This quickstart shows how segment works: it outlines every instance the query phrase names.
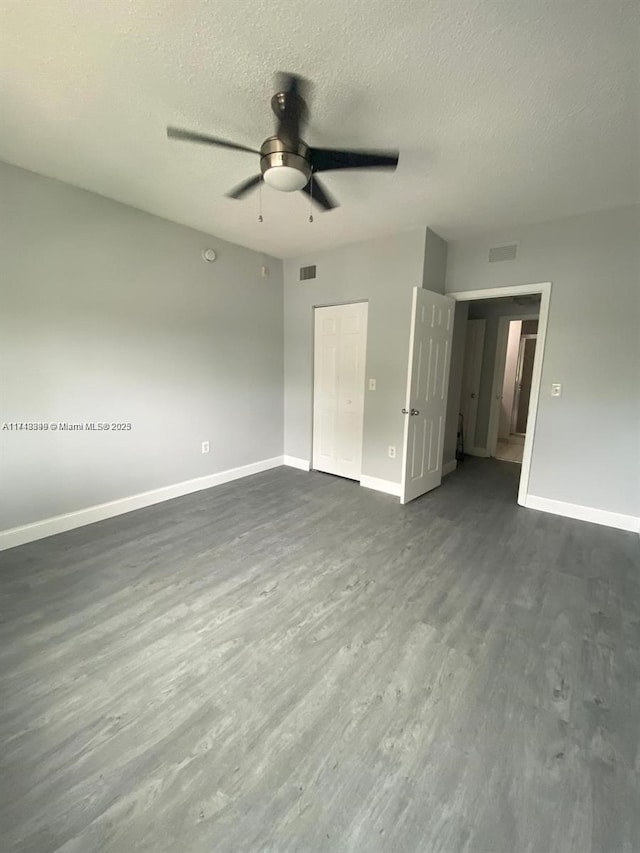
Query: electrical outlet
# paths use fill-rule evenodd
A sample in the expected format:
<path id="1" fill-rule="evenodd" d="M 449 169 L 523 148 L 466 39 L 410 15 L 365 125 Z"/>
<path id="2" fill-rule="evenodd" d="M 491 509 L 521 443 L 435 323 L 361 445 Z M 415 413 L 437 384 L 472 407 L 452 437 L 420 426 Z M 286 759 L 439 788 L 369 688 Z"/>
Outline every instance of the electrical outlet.
<path id="1" fill-rule="evenodd" d="M 396 458 L 396 447 L 394 446 L 389 446 L 388 450 L 388 454 L 389 458 Z"/>
<path id="2" fill-rule="evenodd" d="M 556 397 L 560 397 L 562 392 L 562 388 L 561 384 L 555 384 L 555 383 L 551 385 L 551 396 Z"/>
<path id="3" fill-rule="evenodd" d="M 374 378 L 370 378 L 369 381 L 369 391 L 375 391 L 376 389 L 376 379 Z"/>
<path id="4" fill-rule="evenodd" d="M 201 450 L 202 454 L 208 454 L 210 451 L 210 445 L 209 441 L 203 441 L 201 446 Z"/>

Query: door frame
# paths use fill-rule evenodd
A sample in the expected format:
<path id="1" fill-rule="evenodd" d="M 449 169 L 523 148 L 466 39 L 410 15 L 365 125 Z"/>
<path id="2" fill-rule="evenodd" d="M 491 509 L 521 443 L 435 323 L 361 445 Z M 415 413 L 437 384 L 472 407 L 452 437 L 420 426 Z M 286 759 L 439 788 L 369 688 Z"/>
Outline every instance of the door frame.
<path id="1" fill-rule="evenodd" d="M 538 283 L 498 287 L 477 290 L 461 291 L 445 294 L 459 301 L 470 301 L 528 295 L 540 295 L 541 299 L 538 319 L 537 342 L 534 362 L 525 441 L 517 501 L 519 505 L 526 506 L 529 489 L 530 472 L 535 433 L 537 425 L 537 414 L 546 341 L 552 286 L 552 281 Z M 492 414 L 495 407 L 495 389 L 492 394 Z M 512 315 L 509 320 L 521 318 Z M 495 388 L 495 369 L 494 371 L 494 390 Z M 490 419 L 490 431 L 492 426 L 492 420 Z M 528 315 L 529 320 L 534 315 Z M 496 349 L 496 364 L 498 352 Z"/>

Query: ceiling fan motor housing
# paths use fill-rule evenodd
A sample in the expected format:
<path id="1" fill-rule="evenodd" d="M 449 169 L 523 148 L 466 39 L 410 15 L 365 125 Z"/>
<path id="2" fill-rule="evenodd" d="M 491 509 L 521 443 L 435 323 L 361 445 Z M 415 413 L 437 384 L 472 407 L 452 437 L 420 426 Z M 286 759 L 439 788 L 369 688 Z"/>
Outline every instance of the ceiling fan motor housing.
<path id="1" fill-rule="evenodd" d="M 279 190 L 289 192 L 299 190 L 306 186 L 310 179 L 312 172 L 309 160 L 309 148 L 301 139 L 295 147 L 288 145 L 276 136 L 272 136 L 265 140 L 260 149 L 261 158 L 260 165 L 262 174 L 266 183 Z"/>

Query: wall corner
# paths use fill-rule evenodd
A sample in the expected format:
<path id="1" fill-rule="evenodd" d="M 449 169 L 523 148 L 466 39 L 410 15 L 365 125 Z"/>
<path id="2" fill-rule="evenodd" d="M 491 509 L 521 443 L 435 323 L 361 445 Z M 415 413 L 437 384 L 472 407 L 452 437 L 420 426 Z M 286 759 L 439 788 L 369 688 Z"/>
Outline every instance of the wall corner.
<path id="1" fill-rule="evenodd" d="M 425 245 L 423 265 L 422 287 L 433 292 L 445 294 L 448 248 L 448 243 L 427 226 L 425 236 Z"/>

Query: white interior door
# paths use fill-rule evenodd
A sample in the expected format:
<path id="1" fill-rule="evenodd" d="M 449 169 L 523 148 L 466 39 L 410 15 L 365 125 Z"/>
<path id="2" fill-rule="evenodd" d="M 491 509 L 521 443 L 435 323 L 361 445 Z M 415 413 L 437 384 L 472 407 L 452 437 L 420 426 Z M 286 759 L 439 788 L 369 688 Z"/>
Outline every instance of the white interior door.
<path id="1" fill-rule="evenodd" d="M 315 308 L 314 335 L 314 411 L 313 434 L 313 469 L 357 480 L 361 478 L 363 434 L 366 347 L 368 303 L 354 303 L 319 308 Z"/>
<path id="2" fill-rule="evenodd" d="M 408 374 L 405 413 L 401 502 L 406 503 L 440 485 L 442 476 L 442 463 L 454 310 L 455 303 L 452 298 L 417 287 L 413 291 Z"/>
<path id="3" fill-rule="evenodd" d="M 467 320 L 461 399 L 461 412 L 463 416 L 463 430 L 465 449 L 475 447 L 475 431 L 476 427 L 482 365 L 486 327 L 486 319 Z"/>

